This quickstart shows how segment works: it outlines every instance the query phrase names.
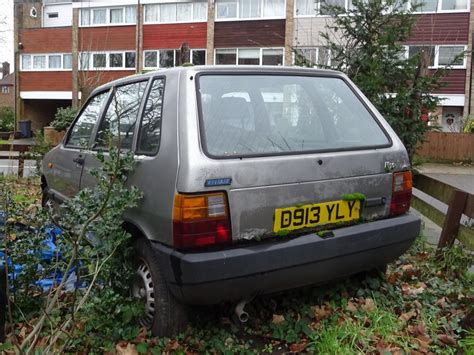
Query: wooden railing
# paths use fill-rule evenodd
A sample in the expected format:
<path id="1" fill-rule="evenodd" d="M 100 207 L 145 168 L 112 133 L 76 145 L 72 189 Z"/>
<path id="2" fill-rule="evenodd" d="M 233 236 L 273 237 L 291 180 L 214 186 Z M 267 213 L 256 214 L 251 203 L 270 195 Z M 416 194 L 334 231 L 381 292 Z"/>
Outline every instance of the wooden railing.
<path id="1" fill-rule="evenodd" d="M 414 184 L 415 188 L 413 193 L 412 206 L 417 210 L 442 228 L 440 239 L 438 244 L 438 248 L 449 246 L 457 239 L 463 243 L 467 248 L 474 251 L 474 230 L 471 226 L 462 224 L 461 220 L 463 215 L 468 218 L 474 218 L 474 195 L 432 178 L 425 175 L 414 175 Z M 442 210 L 436 207 L 424 196 L 418 192 L 421 191 L 430 196 L 448 205 L 446 213 Z"/>
<path id="2" fill-rule="evenodd" d="M 26 156 L 30 149 L 31 145 L 8 144 L 0 144 L 0 152 L 18 152 L 18 155 L 0 156 L 0 160 L 18 160 L 18 171 L 17 173 L 19 177 L 23 177 L 24 173 L 25 161 L 27 158 Z"/>

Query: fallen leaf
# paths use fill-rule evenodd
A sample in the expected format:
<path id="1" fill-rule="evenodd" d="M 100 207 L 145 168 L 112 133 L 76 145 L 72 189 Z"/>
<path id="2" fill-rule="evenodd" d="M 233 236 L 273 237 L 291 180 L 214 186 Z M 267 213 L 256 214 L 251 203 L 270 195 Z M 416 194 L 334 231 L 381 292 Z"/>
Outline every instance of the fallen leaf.
<path id="1" fill-rule="evenodd" d="M 438 300 L 437 300 L 435 304 L 440 307 L 440 308 L 445 309 L 446 305 L 448 301 L 448 298 L 447 297 L 443 297 Z"/>
<path id="2" fill-rule="evenodd" d="M 394 272 L 387 275 L 386 280 L 389 283 L 393 285 L 394 284 L 395 284 L 398 279 L 399 279 L 400 275 L 398 272 Z"/>
<path id="3" fill-rule="evenodd" d="M 356 312 L 357 310 L 357 306 L 355 302 L 351 301 L 349 301 L 348 304 L 347 304 L 345 309 L 348 311 L 352 312 Z"/>
<path id="4" fill-rule="evenodd" d="M 414 269 L 413 265 L 409 264 L 405 265 L 402 265 L 401 268 L 403 271 L 410 271 Z"/>
<path id="5" fill-rule="evenodd" d="M 138 353 L 134 344 L 131 343 L 119 342 L 116 346 L 115 348 L 117 352 L 117 355 L 138 355 Z"/>
<path id="6" fill-rule="evenodd" d="M 416 300 L 412 302 L 412 305 L 416 307 L 417 309 L 421 310 L 423 307 L 421 303 L 417 300 Z"/>
<path id="7" fill-rule="evenodd" d="M 417 315 L 417 311 L 413 309 L 405 313 L 402 313 L 399 317 L 399 319 L 407 322 L 413 318 L 415 318 Z"/>
<path id="8" fill-rule="evenodd" d="M 419 335 L 414 339 L 418 342 L 419 346 L 419 350 L 425 353 L 427 353 L 429 349 L 429 344 L 431 343 L 431 339 L 427 336 L 425 335 Z"/>
<path id="9" fill-rule="evenodd" d="M 326 306 L 322 305 L 324 306 L 315 306 L 311 307 L 314 317 L 317 320 L 323 320 L 327 318 L 331 315 L 332 312 L 330 308 Z"/>
<path id="10" fill-rule="evenodd" d="M 285 321 L 285 317 L 283 315 L 273 314 L 272 323 L 278 325 L 284 322 Z"/>
<path id="11" fill-rule="evenodd" d="M 180 346 L 179 342 L 175 340 L 168 342 L 168 344 L 167 349 L 170 350 L 176 351 Z"/>
<path id="12" fill-rule="evenodd" d="M 448 335 L 444 334 L 438 334 L 438 336 L 437 337 L 440 342 L 446 345 L 449 345 L 456 346 L 457 344 L 456 340 L 452 337 Z"/>
<path id="13" fill-rule="evenodd" d="M 367 298 L 361 306 L 361 307 L 364 311 L 369 312 L 373 311 L 376 307 L 375 303 L 372 298 Z"/>
<path id="14" fill-rule="evenodd" d="M 308 343 L 304 341 L 305 342 L 291 344 L 289 347 L 290 351 L 295 353 L 299 353 L 304 351 L 308 345 Z"/>

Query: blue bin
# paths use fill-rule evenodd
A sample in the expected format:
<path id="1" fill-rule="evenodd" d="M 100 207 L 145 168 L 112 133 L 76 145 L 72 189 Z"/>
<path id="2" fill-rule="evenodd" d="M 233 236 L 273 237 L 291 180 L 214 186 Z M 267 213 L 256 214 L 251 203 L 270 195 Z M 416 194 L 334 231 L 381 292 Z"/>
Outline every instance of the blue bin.
<path id="1" fill-rule="evenodd" d="M 19 123 L 19 129 L 23 138 L 31 138 L 32 136 L 31 124 L 31 120 L 20 120 Z"/>

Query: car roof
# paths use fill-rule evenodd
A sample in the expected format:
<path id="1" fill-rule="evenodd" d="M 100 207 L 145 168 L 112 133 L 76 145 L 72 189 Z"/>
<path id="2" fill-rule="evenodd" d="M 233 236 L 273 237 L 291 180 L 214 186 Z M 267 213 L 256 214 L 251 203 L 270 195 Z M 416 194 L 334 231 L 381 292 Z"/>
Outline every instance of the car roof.
<path id="1" fill-rule="evenodd" d="M 208 72 L 217 73 L 221 72 L 226 74 L 231 73 L 252 73 L 281 74 L 286 73 L 290 74 L 317 75 L 331 74 L 332 75 L 344 75 L 340 72 L 327 69 L 318 69 L 305 67 L 285 66 L 256 66 L 250 65 L 246 66 L 228 65 L 204 65 L 200 66 L 192 66 L 176 67 L 156 70 L 141 74 L 137 74 L 118 79 L 97 87 L 90 95 L 94 95 L 99 92 L 109 89 L 114 86 L 119 86 L 138 81 L 161 75 L 176 75 L 180 73 L 189 73 L 194 75 Z"/>

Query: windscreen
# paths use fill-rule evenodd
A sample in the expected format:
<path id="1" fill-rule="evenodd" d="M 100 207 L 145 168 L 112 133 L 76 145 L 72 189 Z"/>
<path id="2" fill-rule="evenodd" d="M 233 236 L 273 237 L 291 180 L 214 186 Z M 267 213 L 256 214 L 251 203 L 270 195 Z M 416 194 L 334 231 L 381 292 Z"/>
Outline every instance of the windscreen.
<path id="1" fill-rule="evenodd" d="M 390 144 L 386 135 L 375 119 L 343 79 L 332 77 L 281 75 L 205 75 L 199 76 L 198 82 L 201 111 L 201 131 L 204 149 L 208 155 L 215 157 L 234 157 L 262 155 L 271 155 L 377 147 Z"/>

